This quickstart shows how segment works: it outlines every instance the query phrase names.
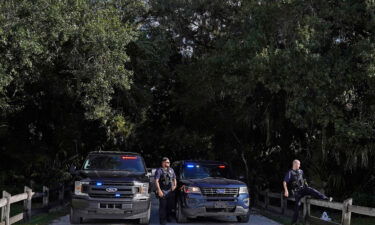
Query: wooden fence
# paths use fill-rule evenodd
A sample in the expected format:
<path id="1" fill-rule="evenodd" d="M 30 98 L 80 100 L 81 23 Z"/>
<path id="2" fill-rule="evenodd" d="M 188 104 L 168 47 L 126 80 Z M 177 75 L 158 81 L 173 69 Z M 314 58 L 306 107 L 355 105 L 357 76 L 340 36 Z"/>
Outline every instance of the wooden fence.
<path id="1" fill-rule="evenodd" d="M 331 202 L 322 200 L 312 199 L 308 197 L 304 197 L 301 201 L 303 205 L 303 212 L 302 217 L 305 224 L 308 225 L 311 223 L 315 224 L 330 225 L 351 225 L 351 214 L 354 213 L 361 215 L 370 216 L 375 217 L 375 208 L 364 207 L 360 206 L 352 205 L 352 198 L 348 199 L 343 202 Z M 293 210 L 288 209 L 288 201 L 292 201 L 295 202 L 294 198 L 285 198 L 282 193 L 273 193 L 266 190 L 258 193 L 256 197 L 256 205 L 264 209 L 273 211 L 281 214 L 290 216 L 293 215 Z M 311 205 L 319 206 L 320 207 L 338 210 L 342 212 L 342 216 L 341 223 L 330 221 L 325 221 L 317 217 L 311 216 Z M 269 204 L 271 198 L 280 200 L 280 204 L 278 206 Z M 264 201 L 260 201 L 261 198 Z"/>
<path id="2" fill-rule="evenodd" d="M 5 191 L 2 192 L 2 197 L 0 200 L 1 217 L 0 218 L 0 225 L 10 225 L 22 220 L 27 221 L 31 218 L 32 214 L 32 199 L 42 198 L 42 205 L 44 210 L 48 210 L 52 207 L 63 204 L 64 200 L 65 194 L 68 190 L 70 192 L 69 186 L 60 185 L 60 187 L 50 190 L 48 187 L 44 186 L 42 192 L 35 192 L 30 188 L 26 186 L 24 188 L 24 192 L 16 195 L 12 195 Z M 18 214 L 11 217 L 10 214 L 11 210 L 11 204 L 15 203 L 23 201 L 23 212 Z M 56 191 L 58 192 L 58 201 L 54 203 L 50 203 L 50 193 Z"/>

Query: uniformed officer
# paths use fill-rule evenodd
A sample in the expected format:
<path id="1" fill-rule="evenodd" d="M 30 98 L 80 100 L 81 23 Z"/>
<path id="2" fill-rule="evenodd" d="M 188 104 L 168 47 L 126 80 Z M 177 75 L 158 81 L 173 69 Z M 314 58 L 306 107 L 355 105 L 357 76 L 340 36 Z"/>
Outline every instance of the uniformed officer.
<path id="1" fill-rule="evenodd" d="M 289 197 L 288 186 L 295 198 L 295 205 L 294 212 L 292 220 L 292 224 L 296 224 L 297 223 L 299 211 L 300 201 L 304 196 L 309 195 L 315 198 L 325 200 L 332 201 L 332 198 L 329 198 L 315 189 L 307 186 L 307 184 L 304 179 L 303 172 L 300 168 L 300 161 L 296 159 L 293 163 L 292 169 L 287 172 L 284 179 L 283 183 L 284 191 L 284 195 L 287 199 L 288 195 Z"/>
<path id="2" fill-rule="evenodd" d="M 155 175 L 156 194 L 159 199 L 159 214 L 160 224 L 164 225 L 167 221 L 171 223 L 171 211 L 175 203 L 174 191 L 177 185 L 176 177 L 174 171 L 170 166 L 170 160 L 165 156 L 162 160 L 162 167 L 156 170 Z"/>

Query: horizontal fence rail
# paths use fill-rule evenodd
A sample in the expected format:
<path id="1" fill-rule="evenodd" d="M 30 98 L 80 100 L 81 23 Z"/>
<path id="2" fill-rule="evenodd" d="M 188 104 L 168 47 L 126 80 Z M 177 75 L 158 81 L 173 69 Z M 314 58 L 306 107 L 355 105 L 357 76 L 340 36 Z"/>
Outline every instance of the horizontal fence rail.
<path id="1" fill-rule="evenodd" d="M 50 190 L 48 187 L 44 186 L 42 192 L 35 192 L 30 188 L 26 186 L 24 188 L 24 193 L 13 195 L 5 191 L 2 192 L 2 198 L 0 198 L 0 208 L 1 210 L 0 225 L 9 225 L 13 224 L 22 220 L 26 221 L 30 220 L 32 213 L 32 199 L 37 199 L 42 198 L 42 204 L 43 208 L 47 210 L 53 206 L 61 205 L 64 201 L 65 193 L 70 190 L 71 185 L 66 187 L 62 184 L 60 187 Z M 11 204 L 15 203 L 23 201 L 23 212 L 18 214 L 11 217 L 10 214 Z M 58 192 L 58 200 L 57 204 L 50 204 L 50 192 Z"/>
<path id="2" fill-rule="evenodd" d="M 352 205 L 352 198 L 348 199 L 343 202 L 332 202 L 305 197 L 300 201 L 303 205 L 303 217 L 304 223 L 308 225 L 311 223 L 315 224 L 336 225 L 351 225 L 351 214 L 354 213 L 367 216 L 375 217 L 375 208 Z M 285 198 L 282 193 L 275 193 L 269 192 L 269 189 L 264 191 L 259 191 L 256 195 L 256 205 L 264 209 L 269 210 L 286 215 L 291 216 L 294 212 L 288 208 L 288 201 L 292 201 L 295 202 L 295 199 L 290 197 L 289 198 Z M 317 217 L 311 216 L 311 205 L 317 206 L 325 208 L 334 209 L 342 212 L 342 216 L 341 223 L 330 221 L 325 221 Z M 280 205 L 278 206 L 270 204 L 270 199 L 280 199 Z M 259 200 L 263 198 L 263 201 Z"/>

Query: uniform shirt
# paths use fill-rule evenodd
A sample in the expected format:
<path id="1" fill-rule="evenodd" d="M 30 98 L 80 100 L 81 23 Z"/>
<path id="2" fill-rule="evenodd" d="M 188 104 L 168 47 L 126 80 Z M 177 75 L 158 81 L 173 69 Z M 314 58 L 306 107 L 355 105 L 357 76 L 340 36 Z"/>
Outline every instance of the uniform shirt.
<path id="1" fill-rule="evenodd" d="M 294 175 L 293 174 L 297 173 L 296 172 L 300 173 L 300 176 L 302 180 L 301 182 L 300 180 L 301 184 L 303 184 L 303 176 L 304 174 L 302 170 L 300 169 L 296 171 L 295 171 L 291 169 L 292 170 L 289 170 L 286 174 L 284 178 L 284 181 L 289 185 L 293 183 L 294 182 L 298 181 L 298 177 L 297 177 Z M 294 188 L 293 186 L 292 188 Z"/>
<path id="2" fill-rule="evenodd" d="M 158 179 L 159 179 L 159 185 L 162 190 L 170 190 L 172 187 L 172 183 L 175 178 L 176 180 L 176 176 L 174 170 L 171 168 L 166 169 L 160 168 L 156 170 L 155 175 L 155 180 Z M 164 173 L 168 173 L 170 177 L 170 184 L 166 186 L 162 184 L 160 179 L 164 177 L 163 176 Z"/>

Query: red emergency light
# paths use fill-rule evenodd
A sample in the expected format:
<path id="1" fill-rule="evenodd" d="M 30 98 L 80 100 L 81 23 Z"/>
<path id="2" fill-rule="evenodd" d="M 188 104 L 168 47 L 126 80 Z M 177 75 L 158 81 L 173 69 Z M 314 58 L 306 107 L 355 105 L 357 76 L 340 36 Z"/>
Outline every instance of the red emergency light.
<path id="1" fill-rule="evenodd" d="M 218 167 L 221 169 L 225 169 L 227 167 L 224 165 L 219 165 Z"/>
<path id="2" fill-rule="evenodd" d="M 125 160 L 133 160 L 137 159 L 137 156 L 122 156 L 122 159 Z"/>

